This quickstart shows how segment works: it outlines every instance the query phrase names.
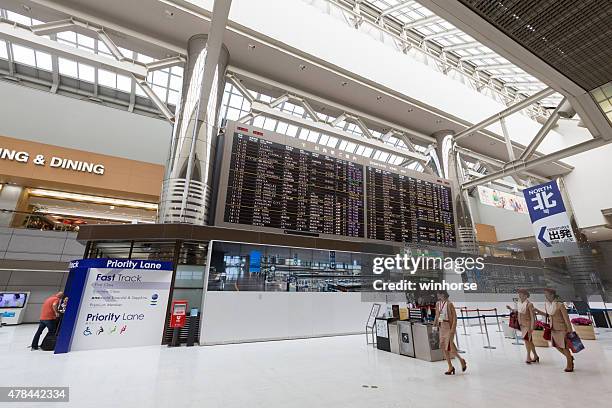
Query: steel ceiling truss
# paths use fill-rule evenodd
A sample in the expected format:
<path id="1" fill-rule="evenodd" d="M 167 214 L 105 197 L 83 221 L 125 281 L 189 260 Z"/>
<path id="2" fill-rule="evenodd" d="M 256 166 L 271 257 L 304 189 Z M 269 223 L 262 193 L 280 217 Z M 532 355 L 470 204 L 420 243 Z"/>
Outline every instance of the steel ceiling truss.
<path id="1" fill-rule="evenodd" d="M 75 61 L 85 62 L 92 66 L 127 75 L 131 77 L 168 121 L 174 122 L 174 115 L 168 107 L 155 93 L 146 80 L 148 74 L 153 71 L 184 64 L 186 60 L 184 56 L 178 55 L 148 63 L 143 63 L 123 55 L 103 27 L 90 22 L 75 18 L 71 18 L 29 26 L 7 19 L 5 13 L 0 18 L 0 37 L 6 40 L 7 46 L 10 50 L 9 42 L 29 45 L 36 50 L 47 51 L 56 61 L 58 56 L 64 56 Z M 104 55 L 89 52 L 57 42 L 56 34 L 65 31 L 87 31 L 95 34 L 98 40 L 104 43 L 114 58 L 110 58 Z M 57 62 L 53 65 L 54 73 L 54 82 L 51 89 L 55 93 L 59 87 L 59 74 L 56 70 Z"/>
<path id="2" fill-rule="evenodd" d="M 513 147 L 505 123 L 505 118 L 521 109 L 525 108 L 528 103 L 533 103 L 537 100 L 546 97 L 552 90 L 547 88 L 520 102 L 474 125 L 455 135 L 455 141 L 465 138 L 499 120 L 501 124 L 508 152 L 508 162 L 487 162 L 498 167 L 493 171 L 486 171 L 488 173 L 477 178 L 477 174 L 466 172 L 472 178 L 461 185 L 464 190 L 489 182 L 500 182 L 503 178 L 510 177 L 515 178 L 520 186 L 521 179 L 517 179 L 520 173 L 535 176 L 527 171 L 540 165 L 557 161 L 604 145 L 611 142 L 600 137 L 594 138 L 560 150 L 556 152 L 547 154 L 532 158 L 536 150 L 555 125 L 560 117 L 560 113 L 567 99 L 562 100 L 518 158 L 515 158 Z M 487 161 L 484 157 L 475 155 L 471 152 L 456 146 L 458 151 L 474 158 Z"/>
<path id="3" fill-rule="evenodd" d="M 522 88 L 513 88 L 513 83 L 499 80 L 504 77 L 513 77 L 518 75 L 531 76 L 527 73 L 495 74 L 489 74 L 471 62 L 474 60 L 500 57 L 489 52 L 471 56 L 461 57 L 453 52 L 458 50 L 484 46 L 478 42 L 460 44 L 443 47 L 431 40 L 438 38 L 438 34 L 432 34 L 430 39 L 414 30 L 436 22 L 443 21 L 441 17 L 434 15 L 405 23 L 394 17 L 392 13 L 408 8 L 415 2 L 408 1 L 400 3 L 385 10 L 378 11 L 367 2 L 360 0 L 324 0 L 331 6 L 336 6 L 335 10 L 330 7 L 321 10 L 333 15 L 340 11 L 346 21 L 356 29 L 360 29 L 364 23 L 368 23 L 368 30 L 372 29 L 381 31 L 381 39 L 383 34 L 393 38 L 397 49 L 404 53 L 413 50 L 426 56 L 429 63 L 433 63 L 439 71 L 446 75 L 452 75 L 456 72 L 463 76 L 470 84 L 472 88 L 482 93 L 489 91 L 505 104 L 509 105 L 525 97 L 525 93 L 531 90 Z M 524 112 L 532 118 L 547 118 L 549 113 L 545 107 L 535 103 Z M 505 64 L 494 64 L 504 69 L 511 65 Z M 446 34 L 454 34 L 454 30 Z M 496 68 L 493 64 L 488 68 Z M 510 68 L 517 68 L 513 64 Z"/>
<path id="4" fill-rule="evenodd" d="M 435 147 L 435 139 L 431 137 L 395 124 L 380 120 L 352 109 L 293 88 L 234 67 L 230 67 L 226 78 L 244 98 L 250 102 L 251 108 L 239 121 L 250 125 L 257 116 L 270 118 L 321 134 L 335 137 L 338 141 L 332 148 L 339 148 L 341 141 L 345 141 L 372 149 L 368 157 L 373 157 L 378 151 L 404 159 L 398 166 L 406 166 L 418 162 L 423 171 L 430 172 L 429 159 L 429 151 Z M 248 89 L 248 83 L 257 84 L 264 83 L 267 91 L 279 95 L 268 102 L 255 98 L 257 93 Z M 284 103 L 290 103 L 300 107 L 305 111 L 302 115 L 296 115 L 282 110 Z M 355 125 L 361 134 L 356 134 L 347 130 L 349 124 Z M 402 142 L 389 143 L 392 136 Z M 327 116 L 330 111 L 339 112 L 337 115 Z"/>

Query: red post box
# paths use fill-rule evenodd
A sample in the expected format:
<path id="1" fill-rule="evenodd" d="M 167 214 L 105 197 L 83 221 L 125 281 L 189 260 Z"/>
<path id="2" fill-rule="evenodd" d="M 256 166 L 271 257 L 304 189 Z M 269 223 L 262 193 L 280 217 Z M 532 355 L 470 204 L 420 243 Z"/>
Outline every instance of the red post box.
<path id="1" fill-rule="evenodd" d="M 187 300 L 173 300 L 172 303 L 171 308 L 172 314 L 171 312 L 170 328 L 184 328 L 186 321 L 186 312 L 188 304 Z"/>

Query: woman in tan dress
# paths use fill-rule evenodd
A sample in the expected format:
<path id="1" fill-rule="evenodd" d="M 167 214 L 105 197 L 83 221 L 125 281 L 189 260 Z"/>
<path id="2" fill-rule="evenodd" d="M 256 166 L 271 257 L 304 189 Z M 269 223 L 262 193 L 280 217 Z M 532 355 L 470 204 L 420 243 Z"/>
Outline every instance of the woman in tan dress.
<path id="1" fill-rule="evenodd" d="M 438 327 L 440 348 L 443 352 L 448 365 L 448 371 L 445 372 L 446 376 L 455 374 L 455 369 L 452 364 L 451 360 L 456 357 L 460 360 L 462 371 L 466 371 L 467 367 L 467 362 L 458 353 L 454 340 L 457 324 L 457 316 L 455 308 L 452 302 L 449 302 L 449 295 L 447 291 L 438 291 L 437 295 L 438 301 L 436 304 L 436 313 L 434 322 L 434 326 Z"/>
<path id="2" fill-rule="evenodd" d="M 554 289 L 544 289 L 546 301 L 544 311 L 536 309 L 536 313 L 546 316 L 549 323 L 551 325 L 552 337 L 551 341 L 553 346 L 566 357 L 566 365 L 565 372 L 574 372 L 574 358 L 568 347 L 566 338 L 567 334 L 574 331 L 565 305 L 557 299 L 557 295 Z"/>
<path id="3" fill-rule="evenodd" d="M 518 312 L 518 317 L 520 328 L 527 352 L 527 358 L 525 362 L 528 364 L 539 362 L 539 357 L 532 339 L 532 334 L 535 327 L 536 316 L 535 313 L 535 308 L 529 299 L 530 293 L 525 289 L 519 289 L 517 292 L 520 300 L 517 303 L 517 309 L 512 308 L 511 306 L 506 306 L 509 310 Z M 531 357 L 533 353 L 533 358 Z"/>

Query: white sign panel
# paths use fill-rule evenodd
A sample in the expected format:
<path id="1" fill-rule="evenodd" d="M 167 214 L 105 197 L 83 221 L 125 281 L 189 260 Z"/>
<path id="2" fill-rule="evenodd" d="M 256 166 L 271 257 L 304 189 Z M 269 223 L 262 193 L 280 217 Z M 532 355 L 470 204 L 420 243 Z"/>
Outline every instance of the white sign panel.
<path id="1" fill-rule="evenodd" d="M 108 268 L 92 268 L 88 269 L 81 302 L 73 333 L 71 351 L 137 346 L 157 345 L 161 343 L 172 275 L 172 269 L 164 269 L 165 262 L 121 260 L 109 260 L 110 264 Z M 113 267 L 112 261 L 118 267 Z"/>
<path id="2" fill-rule="evenodd" d="M 579 250 L 559 189 L 555 181 L 528 188 L 523 191 L 529 212 L 540 255 L 543 258 L 578 255 Z"/>
<path id="3" fill-rule="evenodd" d="M 483 204 L 512 211 L 519 213 L 527 214 L 528 212 L 526 201 L 523 197 L 497 190 L 484 186 L 477 186 L 478 194 L 480 202 Z"/>

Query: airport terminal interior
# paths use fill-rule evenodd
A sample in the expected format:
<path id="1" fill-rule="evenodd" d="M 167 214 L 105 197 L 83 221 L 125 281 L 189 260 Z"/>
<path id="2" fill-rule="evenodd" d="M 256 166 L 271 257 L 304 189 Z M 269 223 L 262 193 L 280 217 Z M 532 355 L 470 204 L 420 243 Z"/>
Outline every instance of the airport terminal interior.
<path id="1" fill-rule="evenodd" d="M 0 407 L 378 407 L 511 407 L 521 404 L 598 407 L 612 397 L 612 155 L 612 2 L 603 0 L 0 0 Z"/>

